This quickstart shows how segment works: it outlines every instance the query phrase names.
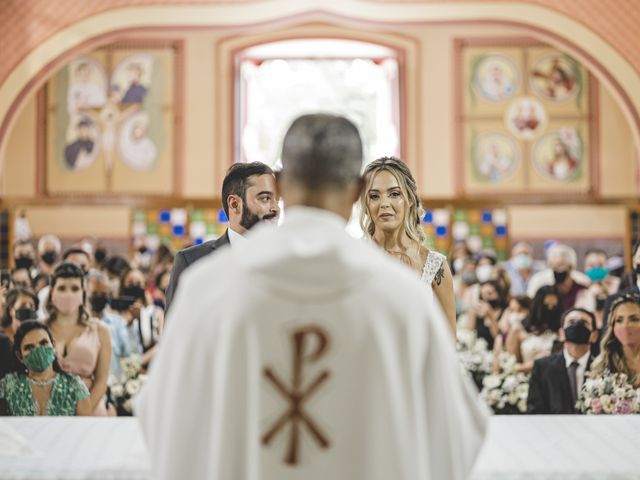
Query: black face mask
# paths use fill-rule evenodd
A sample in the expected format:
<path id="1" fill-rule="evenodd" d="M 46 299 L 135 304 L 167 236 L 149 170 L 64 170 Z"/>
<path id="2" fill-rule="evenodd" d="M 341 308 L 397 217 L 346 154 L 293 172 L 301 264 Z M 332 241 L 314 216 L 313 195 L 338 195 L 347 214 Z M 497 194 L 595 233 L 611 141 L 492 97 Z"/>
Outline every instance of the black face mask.
<path id="1" fill-rule="evenodd" d="M 41 255 L 41 260 L 42 258 L 43 262 L 49 265 L 53 265 L 56 261 L 57 259 L 57 255 L 56 251 L 50 250 Z"/>
<path id="2" fill-rule="evenodd" d="M 90 301 L 92 310 L 98 313 L 102 312 L 105 308 L 108 302 L 108 297 L 105 295 L 99 295 L 97 294 L 90 297 Z"/>
<path id="3" fill-rule="evenodd" d="M 15 316 L 17 320 L 21 322 L 29 320 L 37 320 L 37 312 L 33 308 L 29 307 L 23 307 L 15 309 Z"/>
<path id="4" fill-rule="evenodd" d="M 596 298 L 595 305 L 596 312 L 597 311 L 602 311 L 604 308 L 606 302 L 606 298 Z"/>
<path id="5" fill-rule="evenodd" d="M 107 255 L 106 250 L 102 248 L 97 248 L 94 254 L 94 258 L 95 260 L 98 264 L 102 264 L 106 259 Z"/>
<path id="6" fill-rule="evenodd" d="M 576 323 L 564 328 L 565 337 L 567 342 L 578 344 L 589 344 L 591 333 L 589 329 L 580 323 Z"/>
<path id="7" fill-rule="evenodd" d="M 501 307 L 501 303 L 499 299 L 494 299 L 486 301 L 491 307 L 491 308 L 495 310 Z"/>
<path id="8" fill-rule="evenodd" d="M 565 272 L 557 272 L 555 271 L 553 272 L 555 281 L 556 284 L 560 284 L 564 282 L 566 279 L 568 275 L 568 272 L 564 271 Z"/>
<path id="9" fill-rule="evenodd" d="M 138 285 L 131 285 L 133 286 L 123 287 L 122 291 L 122 295 L 128 297 L 132 297 L 136 299 L 140 299 L 144 300 L 145 296 L 145 289 Z"/>
<path id="10" fill-rule="evenodd" d="M 15 263 L 16 269 L 25 269 L 30 270 L 34 264 L 34 262 L 33 258 L 26 256 L 22 256 L 14 259 Z"/>

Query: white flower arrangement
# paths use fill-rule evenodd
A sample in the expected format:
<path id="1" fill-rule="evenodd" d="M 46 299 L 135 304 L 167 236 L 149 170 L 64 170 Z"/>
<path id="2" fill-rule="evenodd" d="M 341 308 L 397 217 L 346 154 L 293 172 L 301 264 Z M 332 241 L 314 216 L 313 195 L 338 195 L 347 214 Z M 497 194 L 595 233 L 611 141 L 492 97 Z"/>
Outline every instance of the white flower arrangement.
<path id="1" fill-rule="evenodd" d="M 472 376 L 479 389 L 481 389 L 483 378 L 491 372 L 493 360 L 493 353 L 488 349 L 488 345 L 485 339 L 479 338 L 474 330 L 468 330 L 460 329 L 457 333 L 457 348 L 458 356 L 462 365 Z"/>
<path id="2" fill-rule="evenodd" d="M 640 413 L 640 388 L 636 388 L 629 382 L 626 374 L 622 373 L 612 373 L 607 370 L 601 376 L 594 378 L 586 378 L 580 393 L 576 406 L 576 410 L 586 414 L 636 414 Z"/>
<path id="3" fill-rule="evenodd" d="M 484 377 L 483 382 L 483 387 L 480 396 L 493 411 L 498 414 L 518 414 L 525 413 L 527 408 L 527 400 L 529 388 L 529 375 L 515 372 L 516 358 L 506 352 L 501 352 L 499 356 L 499 362 L 501 369 L 501 373 L 491 374 Z"/>
<path id="4" fill-rule="evenodd" d="M 116 406 L 119 415 L 129 415 L 132 413 L 133 399 L 139 392 L 147 378 L 146 374 L 141 373 L 142 369 L 140 355 L 130 355 L 132 356 L 121 359 L 121 365 L 123 374 L 119 380 L 111 384 L 110 389 L 111 396 Z"/>

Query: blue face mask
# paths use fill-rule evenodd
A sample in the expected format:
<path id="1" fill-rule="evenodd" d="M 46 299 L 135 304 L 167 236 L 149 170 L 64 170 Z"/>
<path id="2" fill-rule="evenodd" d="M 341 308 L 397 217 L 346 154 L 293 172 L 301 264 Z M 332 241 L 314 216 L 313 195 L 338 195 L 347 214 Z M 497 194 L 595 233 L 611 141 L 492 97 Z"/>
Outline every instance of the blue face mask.
<path id="1" fill-rule="evenodd" d="M 591 281 L 595 282 L 599 282 L 603 280 L 608 276 L 609 272 L 608 268 L 604 267 L 597 267 L 586 270 L 585 273 Z"/>
<path id="2" fill-rule="evenodd" d="M 531 256 L 524 254 L 517 254 L 513 259 L 513 264 L 516 269 L 521 270 L 525 270 L 530 268 L 532 264 L 532 260 Z"/>

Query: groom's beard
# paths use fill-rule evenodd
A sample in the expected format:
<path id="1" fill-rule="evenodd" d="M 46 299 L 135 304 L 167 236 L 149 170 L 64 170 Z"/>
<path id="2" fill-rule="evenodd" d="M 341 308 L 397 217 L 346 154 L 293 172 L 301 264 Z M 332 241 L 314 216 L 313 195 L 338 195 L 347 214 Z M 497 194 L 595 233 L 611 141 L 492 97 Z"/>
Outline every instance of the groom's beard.
<path id="1" fill-rule="evenodd" d="M 245 204 L 243 208 L 242 216 L 240 221 L 240 225 L 247 230 L 249 230 L 254 226 L 261 221 L 266 221 L 275 219 L 277 217 L 277 213 L 271 213 L 265 215 L 261 218 L 249 209 Z"/>

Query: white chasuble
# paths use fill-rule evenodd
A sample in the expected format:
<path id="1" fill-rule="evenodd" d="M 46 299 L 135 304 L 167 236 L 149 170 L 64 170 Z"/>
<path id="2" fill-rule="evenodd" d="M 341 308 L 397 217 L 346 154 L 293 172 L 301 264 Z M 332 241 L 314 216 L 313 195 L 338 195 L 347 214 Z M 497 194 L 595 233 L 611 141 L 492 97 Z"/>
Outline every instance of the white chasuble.
<path id="1" fill-rule="evenodd" d="M 373 247 L 346 235 L 344 220 L 328 211 L 299 207 L 289 209 L 282 227 L 257 226 L 248 241 L 202 260 L 187 270 L 181 280 L 160 347 L 136 407 L 150 451 L 154 479 L 263 480 L 307 479 L 418 480 L 461 480 L 469 475 L 485 434 L 486 413 L 473 386 L 460 367 L 449 329 L 438 304 L 425 298 L 424 286 L 411 270 Z"/>

